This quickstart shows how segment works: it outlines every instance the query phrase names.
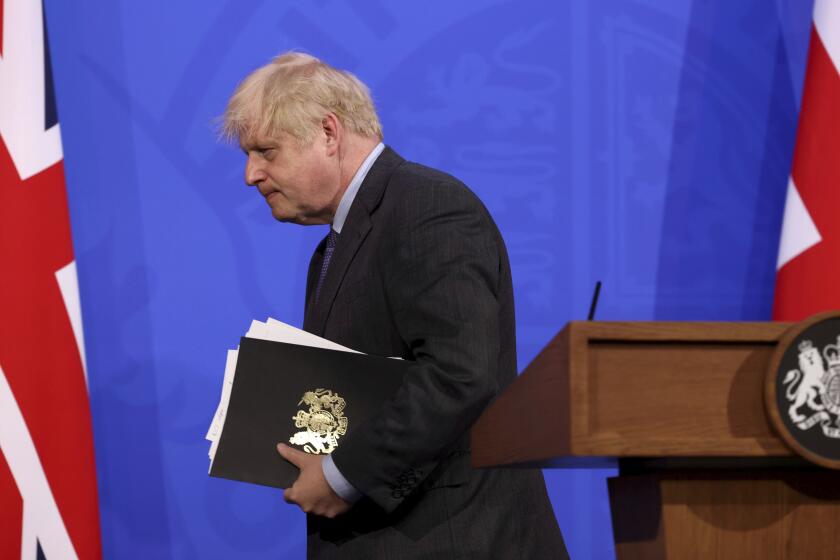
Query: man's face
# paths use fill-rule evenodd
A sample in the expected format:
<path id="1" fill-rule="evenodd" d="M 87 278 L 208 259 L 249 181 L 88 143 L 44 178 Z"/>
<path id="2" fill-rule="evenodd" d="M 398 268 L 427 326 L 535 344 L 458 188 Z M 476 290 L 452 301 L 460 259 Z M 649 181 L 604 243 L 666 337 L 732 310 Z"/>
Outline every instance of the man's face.
<path id="1" fill-rule="evenodd" d="M 323 135 L 317 134 L 309 145 L 301 148 L 297 139 L 284 133 L 278 138 L 255 137 L 242 142 L 241 146 L 247 157 L 245 172 L 246 183 L 255 186 L 265 198 L 276 220 L 304 225 L 327 224 L 331 222 L 337 205 L 336 196 L 339 189 L 339 177 L 338 168 Z"/>

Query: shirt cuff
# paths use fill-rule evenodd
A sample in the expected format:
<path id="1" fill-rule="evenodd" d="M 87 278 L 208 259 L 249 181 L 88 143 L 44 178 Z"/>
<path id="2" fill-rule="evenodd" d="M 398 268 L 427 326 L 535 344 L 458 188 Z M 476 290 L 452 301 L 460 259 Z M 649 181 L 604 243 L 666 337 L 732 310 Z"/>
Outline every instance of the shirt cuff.
<path id="1" fill-rule="evenodd" d="M 331 455 L 327 455 L 322 462 L 322 468 L 325 479 L 334 492 L 345 501 L 352 504 L 359 500 L 363 495 L 353 487 L 341 473 L 335 465 Z"/>

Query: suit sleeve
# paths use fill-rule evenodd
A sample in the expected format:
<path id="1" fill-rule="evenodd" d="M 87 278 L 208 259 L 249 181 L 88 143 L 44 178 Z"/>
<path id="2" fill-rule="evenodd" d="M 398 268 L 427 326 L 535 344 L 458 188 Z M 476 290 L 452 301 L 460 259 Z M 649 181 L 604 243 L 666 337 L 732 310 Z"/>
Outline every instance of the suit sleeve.
<path id="1" fill-rule="evenodd" d="M 388 512 L 394 510 L 435 467 L 444 452 L 463 436 L 498 391 L 497 373 L 500 341 L 499 309 L 500 239 L 486 210 L 469 190 L 456 184 L 438 184 L 410 191 L 388 225 L 394 234 L 380 256 L 386 294 L 397 331 L 415 360 L 398 391 L 384 404 L 381 413 L 347 438 L 332 456 L 339 471 L 360 491 Z"/>

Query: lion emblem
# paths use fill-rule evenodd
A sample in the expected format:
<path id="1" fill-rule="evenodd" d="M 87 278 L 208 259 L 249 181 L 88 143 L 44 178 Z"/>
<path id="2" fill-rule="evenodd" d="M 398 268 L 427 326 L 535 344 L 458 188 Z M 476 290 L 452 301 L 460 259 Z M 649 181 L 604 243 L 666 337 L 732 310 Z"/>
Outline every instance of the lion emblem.
<path id="1" fill-rule="evenodd" d="M 822 354 L 809 339 L 800 342 L 798 360 L 799 369 L 788 370 L 782 383 L 786 388 L 785 395 L 789 403 L 788 415 L 791 421 L 801 430 L 807 430 L 816 425 L 821 425 L 824 436 L 836 439 L 840 439 L 840 416 L 834 419 L 833 415 L 840 415 L 840 337 L 838 337 L 838 345 L 827 345 Z M 801 413 L 803 407 L 807 411 L 807 415 Z"/>
<path id="2" fill-rule="evenodd" d="M 345 400 L 336 393 L 327 389 L 319 388 L 312 391 L 306 391 L 297 405 L 308 405 L 308 411 L 299 410 L 292 419 L 295 423 L 295 427 L 304 429 L 292 435 L 289 440 L 293 445 L 302 446 L 305 452 L 313 454 L 329 454 L 337 447 L 339 437 L 346 433 L 348 425 L 348 419 L 343 413 L 346 406 Z"/>
<path id="3" fill-rule="evenodd" d="M 822 404 L 816 402 L 816 398 L 823 392 L 825 387 L 824 382 L 826 373 L 819 350 L 812 345 L 811 341 L 806 340 L 801 343 L 799 347 L 800 352 L 798 358 L 799 368 L 788 371 L 783 382 L 787 387 L 786 395 L 789 401 L 793 401 L 789 409 L 789 416 L 793 422 L 798 423 L 805 420 L 806 416 L 799 414 L 798 409 L 807 403 L 813 410 L 824 410 Z"/>

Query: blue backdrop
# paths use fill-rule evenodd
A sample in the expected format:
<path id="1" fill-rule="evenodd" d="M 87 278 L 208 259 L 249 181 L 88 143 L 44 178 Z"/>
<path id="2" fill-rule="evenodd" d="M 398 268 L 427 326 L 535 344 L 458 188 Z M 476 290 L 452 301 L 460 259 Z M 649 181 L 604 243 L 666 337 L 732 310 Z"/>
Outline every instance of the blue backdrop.
<path id="1" fill-rule="evenodd" d="M 243 155 L 216 141 L 213 123 L 239 79 L 280 51 L 298 47 L 359 75 L 373 90 L 389 144 L 406 157 L 448 171 L 467 182 L 487 204 L 505 236 L 511 257 L 517 300 L 520 367 L 524 366 L 567 320 L 584 318 L 595 279 L 605 281 L 598 318 L 629 320 L 673 319 L 756 320 L 769 318 L 779 227 L 794 139 L 810 25 L 811 1 L 773 0 L 438 1 L 330 0 L 255 2 L 212 0 L 198 2 L 93 0 L 82 3 L 45 0 L 82 298 L 96 448 L 104 551 L 107 558 L 303 558 L 305 519 L 274 490 L 208 478 L 205 433 L 219 396 L 226 349 L 234 347 L 252 319 L 273 316 L 300 326 L 306 263 L 323 230 L 274 223 L 261 197 L 243 186 Z M 574 559 L 614 557 L 604 470 L 545 471 L 555 510 Z"/>

